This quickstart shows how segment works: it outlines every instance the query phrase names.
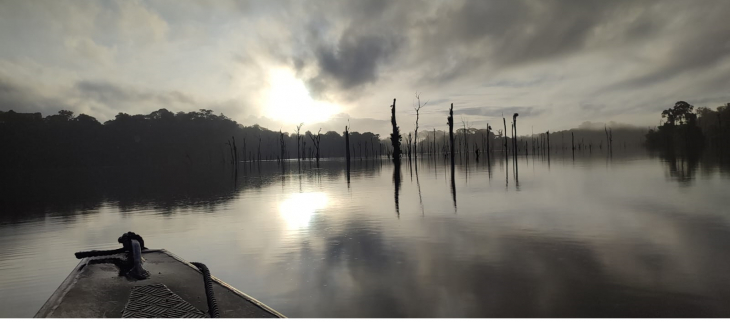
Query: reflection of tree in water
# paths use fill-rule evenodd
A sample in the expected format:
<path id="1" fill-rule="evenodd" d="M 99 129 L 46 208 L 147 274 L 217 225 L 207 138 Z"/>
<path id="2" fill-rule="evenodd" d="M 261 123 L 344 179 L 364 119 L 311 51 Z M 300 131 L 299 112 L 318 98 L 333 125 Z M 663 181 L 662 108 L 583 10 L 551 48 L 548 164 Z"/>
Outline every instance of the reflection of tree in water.
<path id="1" fill-rule="evenodd" d="M 400 161 L 396 160 L 393 162 L 394 166 L 393 175 L 394 191 L 395 209 L 398 216 L 400 215 L 399 208 L 399 191 L 401 187 L 402 177 L 401 170 L 401 166 Z"/>
<path id="2" fill-rule="evenodd" d="M 707 150 L 703 151 L 679 151 L 665 150 L 658 153 L 665 166 L 667 177 L 672 179 L 684 185 L 690 184 L 696 178 L 698 169 L 701 169 L 704 174 L 709 175 L 716 171 L 725 172 L 730 172 L 730 165 L 728 157 L 722 154 L 718 151 Z"/>
<path id="3" fill-rule="evenodd" d="M 301 176 L 297 167 L 286 167 L 285 171 L 275 162 L 255 162 L 242 165 L 237 173 L 229 168 L 185 168 L 111 167 L 83 168 L 58 170 L 54 169 L 35 169 L 31 171 L 0 171 L 0 219 L 0 224 L 41 219 L 48 215 L 72 221 L 80 215 L 92 214 L 105 204 L 118 208 L 122 213 L 143 209 L 153 209 L 158 213 L 168 216 L 180 209 L 198 209 L 204 212 L 215 212 L 220 205 L 233 201 L 238 193 L 252 189 L 258 189 L 277 183 L 286 185 L 289 180 L 304 177 L 312 181 L 326 180 L 331 181 L 339 180 L 344 175 L 342 162 L 322 160 L 318 170 L 303 165 Z M 380 167 L 368 166 L 354 166 L 352 175 L 356 177 L 374 177 L 380 172 Z"/>
<path id="4" fill-rule="evenodd" d="M 456 191 L 455 182 L 455 166 L 453 162 L 451 162 L 450 167 L 450 175 L 451 173 L 450 181 L 450 185 L 453 202 L 455 211 L 457 210 Z"/>
<path id="5" fill-rule="evenodd" d="M 416 180 L 419 198 L 419 202 L 422 214 L 423 215 L 425 215 L 425 211 L 424 209 L 420 183 L 418 172 L 418 161 L 415 161 L 415 168 Z M 423 157 L 422 159 L 421 163 L 423 161 Z"/>
<path id="6" fill-rule="evenodd" d="M 695 178 L 695 174 L 699 165 L 699 153 L 688 153 L 678 154 L 672 151 L 663 152 L 662 158 L 667 166 L 670 177 L 684 184 L 688 184 Z"/>

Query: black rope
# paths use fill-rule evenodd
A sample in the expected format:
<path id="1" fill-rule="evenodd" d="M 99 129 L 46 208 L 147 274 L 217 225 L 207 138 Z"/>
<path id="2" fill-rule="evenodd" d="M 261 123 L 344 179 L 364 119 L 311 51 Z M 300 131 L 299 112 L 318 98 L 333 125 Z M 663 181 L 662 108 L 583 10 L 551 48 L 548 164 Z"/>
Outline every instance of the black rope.
<path id="1" fill-rule="evenodd" d="M 213 289 L 212 280 L 210 272 L 206 265 L 198 262 L 192 262 L 191 264 L 199 268 L 203 274 L 205 290 L 207 301 L 208 306 L 209 314 L 211 318 L 220 318 L 216 300 L 214 296 Z"/>
<path id="2" fill-rule="evenodd" d="M 80 259 L 90 257 L 106 256 L 110 255 L 126 253 L 127 258 L 125 267 L 119 266 L 123 273 L 131 278 L 139 280 L 145 279 L 149 277 L 149 272 L 145 270 L 142 266 L 141 251 L 145 249 L 143 238 L 134 232 L 127 232 L 118 238 L 118 242 L 122 244 L 122 248 L 111 250 L 97 250 L 77 252 L 75 254 L 75 258 Z"/>
<path id="3" fill-rule="evenodd" d="M 105 256 L 123 253 L 124 253 L 128 251 L 124 248 L 118 248 L 120 249 L 110 250 L 96 250 L 86 251 L 76 252 L 75 255 L 77 259 L 80 259 L 88 257 Z"/>
<path id="4" fill-rule="evenodd" d="M 124 253 L 128 253 L 127 260 L 128 263 L 133 263 L 134 259 L 133 254 L 133 249 L 134 248 L 132 241 L 135 240 L 139 243 L 141 250 L 147 249 L 144 245 L 144 241 L 142 237 L 132 232 L 128 232 L 118 238 L 118 242 L 123 244 L 122 248 L 111 250 L 100 250 L 84 251 L 75 253 L 76 258 L 79 259 L 88 257 L 103 256 Z M 193 265 L 200 269 L 203 275 L 209 314 L 211 318 L 218 318 L 220 317 L 215 296 L 214 298 L 212 279 L 210 272 L 206 265 L 198 262 L 192 262 Z M 139 279 L 147 278 L 148 273 L 141 267 L 141 261 L 137 267 L 140 271 L 137 277 Z M 139 248 L 135 253 L 139 254 Z M 133 272 L 134 268 L 130 271 Z"/>
<path id="5" fill-rule="evenodd" d="M 100 256 L 105 256 L 123 253 L 132 251 L 131 241 L 136 240 L 138 241 L 142 250 L 147 249 L 144 245 L 144 241 L 141 236 L 133 232 L 127 232 L 118 238 L 118 242 L 122 244 L 124 247 L 112 250 L 96 250 L 76 252 L 75 255 L 77 259 L 83 259 L 81 258 Z"/>

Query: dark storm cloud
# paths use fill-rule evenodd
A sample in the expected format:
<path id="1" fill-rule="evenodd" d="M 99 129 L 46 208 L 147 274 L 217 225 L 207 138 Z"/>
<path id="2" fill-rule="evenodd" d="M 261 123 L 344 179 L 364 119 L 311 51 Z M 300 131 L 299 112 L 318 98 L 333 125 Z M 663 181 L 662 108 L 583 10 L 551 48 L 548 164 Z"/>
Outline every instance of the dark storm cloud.
<path id="1" fill-rule="evenodd" d="M 471 1 L 430 3 L 405 1 L 393 2 L 371 1 L 348 3 L 323 8 L 327 12 L 319 14 L 326 17 L 338 17 L 347 25 L 337 42 L 326 44 L 316 41 L 307 42 L 311 47 L 312 57 L 294 57 L 297 67 L 314 65 L 319 67 L 317 75 L 311 78 L 307 85 L 315 92 L 334 91 L 347 91 L 358 86 L 375 83 L 391 70 L 406 67 L 415 71 L 417 78 L 403 81 L 435 86 L 480 73 L 486 73 L 481 78 L 506 69 L 559 60 L 581 52 L 606 51 L 656 42 L 656 36 L 666 31 L 679 13 L 698 19 L 695 31 L 688 35 L 663 35 L 678 40 L 671 45 L 669 62 L 656 66 L 650 63 L 624 86 L 630 87 L 663 80 L 689 70 L 712 66 L 728 55 L 730 27 L 722 21 L 730 11 L 727 2 L 705 2 L 702 8 L 688 8 L 687 2 L 625 1 L 540 1 L 518 0 L 514 1 Z M 379 15 L 394 11 L 400 15 L 397 19 Z M 424 9 L 431 6 L 435 8 L 431 11 Z"/>
<path id="2" fill-rule="evenodd" d="M 369 1 L 343 2 L 337 3 L 320 1 L 304 8 L 305 14 L 311 18 L 307 19 L 301 32 L 295 35 L 295 45 L 305 47 L 292 50 L 296 53 L 291 59 L 294 68 L 299 71 L 307 67 L 316 67 L 315 75 L 307 79 L 307 85 L 311 92 L 316 96 L 333 92 L 343 92 L 357 95 L 356 91 L 364 85 L 376 83 L 383 73 L 384 66 L 388 66 L 401 54 L 401 50 L 407 46 L 406 34 L 410 18 L 413 14 L 413 1 L 392 2 L 373 0 Z M 341 33 L 331 34 L 334 29 L 342 29 Z"/>
<path id="3" fill-rule="evenodd" d="M 723 23 L 721 19 L 716 20 L 703 23 L 703 25 L 709 24 L 708 28 L 698 33 L 679 40 L 677 45 L 671 49 L 666 62 L 648 71 L 644 74 L 627 80 L 606 88 L 605 90 L 628 89 L 650 85 L 675 77 L 685 72 L 708 68 L 716 64 L 722 60 L 730 57 L 730 24 Z"/>
<path id="4" fill-rule="evenodd" d="M 420 60 L 432 61 L 430 72 L 423 77 L 433 82 L 447 81 L 484 67 L 489 67 L 493 70 L 569 55 L 586 48 L 588 40 L 596 33 L 596 29 L 623 11 L 631 10 L 633 3 L 623 2 L 586 1 L 469 1 L 457 3 L 447 3 L 437 10 L 435 15 L 415 23 L 418 47 L 412 51 L 419 53 Z M 640 32 L 647 34 L 653 30 L 652 24 L 642 23 L 642 27 L 624 35 L 631 39 Z"/>
<path id="5" fill-rule="evenodd" d="M 380 65 L 394 54 L 399 47 L 398 41 L 392 37 L 369 35 L 343 35 L 337 46 L 322 46 L 316 49 L 316 58 L 317 64 L 320 68 L 320 74 L 309 81 L 310 85 L 315 92 L 328 88 L 331 82 L 336 83 L 337 88 L 348 90 L 361 85 L 377 81 Z"/>

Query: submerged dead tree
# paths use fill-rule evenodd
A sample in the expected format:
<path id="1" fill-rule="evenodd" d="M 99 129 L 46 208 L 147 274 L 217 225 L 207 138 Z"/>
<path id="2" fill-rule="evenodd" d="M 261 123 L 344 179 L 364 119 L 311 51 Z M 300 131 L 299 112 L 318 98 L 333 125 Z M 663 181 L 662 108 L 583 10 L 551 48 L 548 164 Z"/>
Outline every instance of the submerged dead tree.
<path id="1" fill-rule="evenodd" d="M 449 111 L 449 115 L 447 119 L 448 124 L 449 128 L 450 150 L 450 156 L 451 162 L 450 166 L 451 174 L 451 189 L 455 210 L 456 212 L 456 201 L 455 178 L 454 145 L 453 124 L 454 126 L 453 119 L 453 104 L 452 102 Z"/>
<path id="2" fill-rule="evenodd" d="M 279 133 L 280 141 L 280 160 L 282 163 L 282 165 L 285 158 L 286 150 L 286 142 L 284 138 L 284 134 L 283 134 L 280 129 Z"/>
<path id="3" fill-rule="evenodd" d="M 468 160 L 469 152 L 468 154 L 469 149 L 468 138 L 467 133 L 468 135 L 468 127 L 466 122 L 465 122 L 462 117 L 463 135 L 463 143 L 462 145 L 467 162 L 468 164 Z"/>
<path id="4" fill-rule="evenodd" d="M 243 139 L 243 149 L 242 154 L 244 163 L 245 162 L 247 162 L 247 151 L 246 140 L 246 136 L 244 136 Z"/>
<path id="5" fill-rule="evenodd" d="M 517 140 L 517 132 L 516 125 L 517 127 L 517 122 L 516 120 L 519 115 L 518 113 L 514 113 L 513 116 L 513 136 L 512 141 L 513 139 L 513 145 L 514 155 L 516 156 L 518 151 Z"/>
<path id="6" fill-rule="evenodd" d="M 226 145 L 230 146 L 229 147 L 230 154 L 231 158 L 231 165 L 237 166 L 238 162 L 237 149 L 235 142 L 235 137 L 231 137 L 232 140 L 227 140 Z"/>
<path id="7" fill-rule="evenodd" d="M 399 128 L 396 121 L 396 100 L 395 97 L 391 106 L 391 115 L 392 131 L 390 139 L 391 139 L 391 143 L 393 147 L 393 151 L 392 156 L 394 162 L 400 162 L 401 152 L 401 140 L 402 138 L 399 132 Z"/>
<path id="8" fill-rule="evenodd" d="M 506 120 L 503 116 L 504 130 L 503 140 L 504 142 L 503 144 L 504 148 L 504 152 L 506 156 L 508 149 L 506 133 Z"/>
<path id="9" fill-rule="evenodd" d="M 345 135 L 346 155 L 346 160 L 348 169 L 349 171 L 350 161 L 350 151 L 349 132 L 349 128 L 347 125 L 345 128 Z"/>
<path id="10" fill-rule="evenodd" d="M 316 137 L 309 133 L 310 139 L 311 139 L 316 151 L 315 158 L 316 156 L 316 166 L 319 167 L 320 149 L 321 132 L 321 128 L 320 128 L 316 136 Z"/>
<path id="11" fill-rule="evenodd" d="M 235 141 L 235 137 L 232 136 L 233 149 L 234 155 L 234 161 L 237 167 L 238 163 L 238 157 L 237 146 Z"/>
<path id="12" fill-rule="evenodd" d="M 575 151 L 574 134 L 572 131 L 571 133 L 571 141 L 572 155 L 574 159 Z"/>
<path id="13" fill-rule="evenodd" d="M 300 130 L 303 124 L 304 123 L 300 123 L 296 128 L 297 149 L 297 161 L 299 162 L 301 159 L 300 147 L 300 143 L 301 139 Z"/>
<path id="14" fill-rule="evenodd" d="M 433 132 L 433 147 L 432 152 L 434 155 L 434 159 L 437 153 L 436 136 L 436 131 L 434 127 Z"/>
<path id="15" fill-rule="evenodd" d="M 453 167 L 454 161 L 454 145 L 453 124 L 454 126 L 453 119 L 453 103 L 451 103 L 451 106 L 449 111 L 449 115 L 447 119 L 447 123 L 449 127 L 449 137 L 450 155 L 451 163 Z"/>
<path id="16" fill-rule="evenodd" d="M 306 160 L 307 158 L 306 150 L 307 152 L 306 145 L 306 141 L 303 136 L 302 139 L 302 149 L 301 154 L 302 160 Z"/>
<path id="17" fill-rule="evenodd" d="M 411 161 L 412 147 L 412 141 L 413 141 L 411 133 L 408 133 L 407 139 L 407 149 L 406 151 L 409 163 Z"/>
<path id="18" fill-rule="evenodd" d="M 425 106 L 428 102 L 427 100 L 422 106 L 420 100 L 420 95 L 421 94 L 417 93 L 415 95 L 417 100 L 417 104 L 418 104 L 414 109 L 416 112 L 416 117 L 417 115 L 415 126 L 414 141 L 414 145 L 418 144 L 418 138 L 419 116 L 420 109 Z M 417 159 L 417 148 L 414 146 L 414 159 Z"/>
<path id="19" fill-rule="evenodd" d="M 550 134 L 549 129 L 546 133 L 547 141 L 547 153 L 549 157 L 550 154 Z"/>
<path id="20" fill-rule="evenodd" d="M 490 160 L 490 139 L 491 127 L 488 122 L 487 125 L 487 132 L 486 137 L 487 135 L 486 144 L 486 148 L 488 164 L 489 164 Z"/>
<path id="21" fill-rule="evenodd" d="M 604 130 L 606 134 L 607 146 L 609 153 L 612 153 L 612 134 L 611 129 L 607 129 L 605 125 L 604 127 Z"/>

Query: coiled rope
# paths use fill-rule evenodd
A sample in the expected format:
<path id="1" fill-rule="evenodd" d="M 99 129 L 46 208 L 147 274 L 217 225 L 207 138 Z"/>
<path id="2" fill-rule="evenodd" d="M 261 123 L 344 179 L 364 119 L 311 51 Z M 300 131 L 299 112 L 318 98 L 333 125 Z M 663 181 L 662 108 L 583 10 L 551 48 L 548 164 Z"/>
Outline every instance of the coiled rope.
<path id="1" fill-rule="evenodd" d="M 210 272 L 206 265 L 198 262 L 192 262 L 190 263 L 200 269 L 203 275 L 205 290 L 207 301 L 209 314 L 211 318 L 220 318 L 216 300 L 214 296 L 213 289 L 212 280 Z"/>

